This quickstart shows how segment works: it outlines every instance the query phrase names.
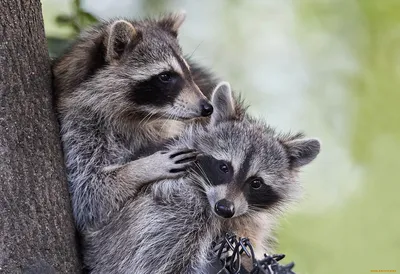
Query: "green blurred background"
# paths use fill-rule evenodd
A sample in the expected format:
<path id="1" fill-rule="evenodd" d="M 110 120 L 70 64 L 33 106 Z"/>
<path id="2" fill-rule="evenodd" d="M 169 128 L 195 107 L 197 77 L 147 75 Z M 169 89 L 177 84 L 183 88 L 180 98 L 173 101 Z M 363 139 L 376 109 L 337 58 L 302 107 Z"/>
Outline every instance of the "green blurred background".
<path id="1" fill-rule="evenodd" d="M 390 269 L 400 271 L 400 155 L 400 0 L 277 0 L 241 1 L 237 0 L 215 1 L 211 0 L 195 1 L 172 0 L 168 1 L 146 0 L 42 0 L 46 31 L 52 56 L 56 56 L 67 44 L 66 39 L 72 39 L 80 29 L 94 22 L 97 18 L 126 17 L 141 18 L 179 9 L 187 10 L 187 19 L 180 33 L 180 40 L 185 52 L 202 64 L 210 67 L 224 79 L 230 81 L 235 89 L 243 93 L 254 114 L 265 118 L 272 124 L 283 130 L 304 130 L 308 135 L 320 138 L 323 145 L 321 155 L 301 174 L 305 190 L 304 199 L 282 220 L 278 235 L 280 244 L 277 251 L 287 254 L 287 261 L 295 261 L 297 273 L 369 273 L 375 269 Z"/>

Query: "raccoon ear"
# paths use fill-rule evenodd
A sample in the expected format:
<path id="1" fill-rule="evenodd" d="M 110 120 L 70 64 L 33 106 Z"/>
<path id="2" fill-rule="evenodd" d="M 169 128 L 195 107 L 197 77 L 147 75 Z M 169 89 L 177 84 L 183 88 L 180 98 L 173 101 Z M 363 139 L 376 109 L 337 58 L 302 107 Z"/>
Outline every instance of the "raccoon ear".
<path id="1" fill-rule="evenodd" d="M 136 30 L 131 23 L 124 20 L 117 20 L 111 25 L 110 29 L 107 44 L 107 48 L 106 59 L 109 63 L 115 60 L 119 60 L 126 49 L 128 44 L 136 38 L 138 34 Z"/>
<path id="2" fill-rule="evenodd" d="M 316 158 L 320 151 L 320 141 L 316 139 L 298 139 L 296 140 L 287 141 L 283 143 L 287 150 L 289 157 L 290 163 L 292 168 L 298 168 L 308 164 Z"/>
<path id="3" fill-rule="evenodd" d="M 235 117 L 235 106 L 230 85 L 228 82 L 220 82 L 214 90 L 212 96 L 211 101 L 214 108 L 213 114 L 211 116 L 211 125 L 215 125 L 220 122 L 231 119 Z"/>
<path id="4" fill-rule="evenodd" d="M 171 32 L 176 38 L 178 34 L 178 30 L 184 21 L 186 17 L 186 13 L 183 9 L 181 11 L 174 13 L 169 14 L 162 18 L 157 21 L 158 25 L 165 30 Z"/>

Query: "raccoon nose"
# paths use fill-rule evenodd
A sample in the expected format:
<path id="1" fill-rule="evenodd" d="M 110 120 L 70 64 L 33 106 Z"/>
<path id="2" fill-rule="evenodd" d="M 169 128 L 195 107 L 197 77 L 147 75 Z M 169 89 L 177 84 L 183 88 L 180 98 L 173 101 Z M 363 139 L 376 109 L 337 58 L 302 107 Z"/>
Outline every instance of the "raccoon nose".
<path id="1" fill-rule="evenodd" d="M 224 218 L 231 218 L 234 214 L 235 213 L 234 204 L 231 202 L 225 199 L 221 199 L 223 200 L 219 200 L 215 205 L 215 212 L 220 216 Z"/>
<path id="2" fill-rule="evenodd" d="M 201 116 L 205 117 L 210 116 L 213 112 L 213 106 L 206 100 L 202 99 L 200 103 L 201 109 Z"/>

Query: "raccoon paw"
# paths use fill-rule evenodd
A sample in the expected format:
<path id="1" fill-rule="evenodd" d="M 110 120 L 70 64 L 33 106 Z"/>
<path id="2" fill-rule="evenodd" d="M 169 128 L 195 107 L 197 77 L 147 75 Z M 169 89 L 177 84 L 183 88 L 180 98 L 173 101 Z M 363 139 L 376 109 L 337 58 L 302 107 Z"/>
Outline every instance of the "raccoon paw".
<path id="1" fill-rule="evenodd" d="M 192 149 L 175 149 L 177 150 L 168 151 L 164 151 L 160 152 L 161 154 L 167 158 L 165 164 L 169 173 L 174 177 L 182 175 L 192 166 L 194 161 L 196 160 L 199 153 L 196 150 Z"/>

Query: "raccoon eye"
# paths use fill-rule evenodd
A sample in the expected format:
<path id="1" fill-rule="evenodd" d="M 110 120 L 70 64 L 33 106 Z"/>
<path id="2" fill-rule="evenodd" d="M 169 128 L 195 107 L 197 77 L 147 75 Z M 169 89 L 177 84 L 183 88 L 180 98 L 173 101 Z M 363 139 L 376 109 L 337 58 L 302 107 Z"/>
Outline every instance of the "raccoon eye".
<path id="1" fill-rule="evenodd" d="M 161 82 L 167 83 L 171 82 L 172 78 L 172 77 L 171 73 L 167 72 L 164 72 L 160 74 L 159 73 L 158 77 Z"/>
<path id="2" fill-rule="evenodd" d="M 221 164 L 220 164 L 219 168 L 221 168 L 219 169 L 225 173 L 228 173 L 229 171 L 229 169 L 227 165 L 223 163 Z"/>
<path id="3" fill-rule="evenodd" d="M 264 181 L 260 178 L 257 178 L 253 179 L 250 183 L 251 187 L 254 189 L 258 189 L 262 186 L 263 182 Z"/>

